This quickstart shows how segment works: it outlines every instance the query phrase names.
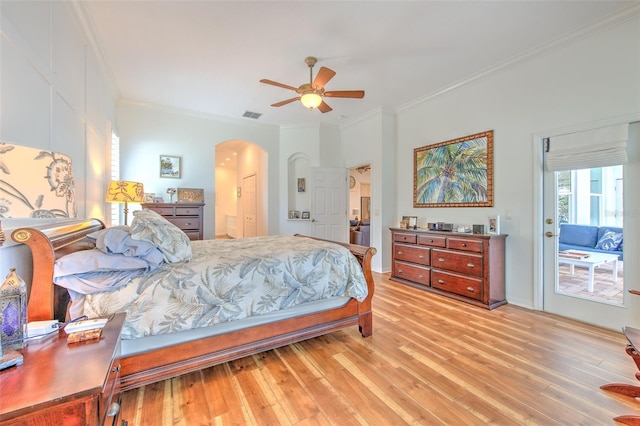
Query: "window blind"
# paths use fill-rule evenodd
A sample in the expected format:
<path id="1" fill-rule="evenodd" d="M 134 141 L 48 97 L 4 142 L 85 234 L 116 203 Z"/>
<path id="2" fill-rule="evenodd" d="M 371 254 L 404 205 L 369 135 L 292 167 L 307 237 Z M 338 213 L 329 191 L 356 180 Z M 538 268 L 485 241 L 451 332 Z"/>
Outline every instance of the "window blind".
<path id="1" fill-rule="evenodd" d="M 545 167 L 549 171 L 577 170 L 626 164 L 627 156 L 628 124 L 619 125 L 606 127 L 554 137 L 550 139 L 545 158 Z"/>
<path id="2" fill-rule="evenodd" d="M 120 176 L 120 153 L 119 138 L 117 134 L 113 133 L 112 132 L 112 136 L 110 150 L 110 180 L 119 180 Z M 110 210 L 111 226 L 115 226 L 120 224 L 120 203 L 110 203 Z"/>

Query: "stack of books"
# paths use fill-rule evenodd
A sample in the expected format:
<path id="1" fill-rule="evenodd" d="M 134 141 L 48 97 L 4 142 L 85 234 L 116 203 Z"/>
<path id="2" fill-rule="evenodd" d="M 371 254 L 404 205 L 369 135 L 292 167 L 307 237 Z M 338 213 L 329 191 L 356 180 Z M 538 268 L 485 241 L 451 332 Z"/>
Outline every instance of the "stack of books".
<path id="1" fill-rule="evenodd" d="M 566 250 L 564 251 L 560 251 L 558 254 L 560 257 L 580 260 L 581 259 L 587 258 L 589 257 L 589 253 L 579 251 L 575 250 Z"/>

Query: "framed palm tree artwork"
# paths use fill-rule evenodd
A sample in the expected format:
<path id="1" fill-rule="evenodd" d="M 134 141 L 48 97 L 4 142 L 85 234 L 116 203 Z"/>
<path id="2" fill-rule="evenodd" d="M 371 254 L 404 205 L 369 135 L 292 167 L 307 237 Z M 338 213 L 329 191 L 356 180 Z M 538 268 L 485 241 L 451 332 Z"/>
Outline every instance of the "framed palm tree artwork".
<path id="1" fill-rule="evenodd" d="M 493 130 L 492 130 L 414 149 L 414 207 L 493 207 Z"/>

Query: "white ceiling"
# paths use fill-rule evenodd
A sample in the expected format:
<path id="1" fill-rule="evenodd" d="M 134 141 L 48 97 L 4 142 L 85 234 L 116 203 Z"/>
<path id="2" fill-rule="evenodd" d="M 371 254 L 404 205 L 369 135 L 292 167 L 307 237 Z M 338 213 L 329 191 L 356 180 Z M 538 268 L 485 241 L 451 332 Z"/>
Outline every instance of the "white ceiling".
<path id="1" fill-rule="evenodd" d="M 258 121 L 281 124 L 324 122 L 333 123 L 358 117 L 381 108 L 396 110 L 482 73 L 549 46 L 571 33 L 578 32 L 636 5 L 637 1 L 290 1 L 102 1 L 94 0 L 81 3 L 83 12 L 93 27 L 107 67 L 123 99 L 215 115 L 240 118 L 246 110 L 264 114 Z M 327 90 L 366 90 L 365 99 L 326 99 L 333 111 L 325 114 L 307 110 L 297 102 L 276 108 L 269 105 L 293 97 L 296 92 L 263 84 L 258 81 L 265 78 L 296 87 L 309 81 L 309 71 L 303 59 L 315 55 L 319 60 L 315 72 L 321 65 L 333 69 L 337 74 L 326 86 Z"/>

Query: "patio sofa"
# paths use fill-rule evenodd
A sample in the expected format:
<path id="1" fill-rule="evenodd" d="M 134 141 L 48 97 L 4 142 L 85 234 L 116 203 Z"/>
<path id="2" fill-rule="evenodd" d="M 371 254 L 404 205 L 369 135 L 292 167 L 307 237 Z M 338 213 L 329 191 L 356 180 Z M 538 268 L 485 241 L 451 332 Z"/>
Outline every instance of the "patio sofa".
<path id="1" fill-rule="evenodd" d="M 565 224 L 561 224 L 559 236 L 559 251 L 572 249 L 580 251 L 613 254 L 618 254 L 618 259 L 623 262 L 623 240 L 622 235 L 623 229 L 618 227 L 604 226 L 601 227 L 589 225 Z M 613 233 L 605 236 L 607 232 Z"/>

